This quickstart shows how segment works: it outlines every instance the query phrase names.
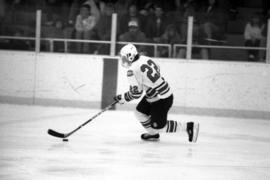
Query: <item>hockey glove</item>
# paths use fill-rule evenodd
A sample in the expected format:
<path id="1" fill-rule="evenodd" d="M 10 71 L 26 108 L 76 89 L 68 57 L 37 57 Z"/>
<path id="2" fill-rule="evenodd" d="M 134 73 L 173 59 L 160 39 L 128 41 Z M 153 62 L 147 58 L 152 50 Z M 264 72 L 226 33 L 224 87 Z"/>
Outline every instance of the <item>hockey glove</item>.
<path id="1" fill-rule="evenodd" d="M 114 98 L 114 100 L 118 102 L 120 104 L 124 104 L 126 101 L 123 95 L 121 93 L 120 95 L 116 95 Z"/>

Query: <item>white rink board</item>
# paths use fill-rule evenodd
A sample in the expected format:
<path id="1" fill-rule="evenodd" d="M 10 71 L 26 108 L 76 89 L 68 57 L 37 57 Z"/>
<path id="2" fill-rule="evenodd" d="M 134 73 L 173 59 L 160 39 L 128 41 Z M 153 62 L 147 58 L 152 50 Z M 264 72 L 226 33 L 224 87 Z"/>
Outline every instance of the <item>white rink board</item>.
<path id="1" fill-rule="evenodd" d="M 269 79 L 270 73 L 270 64 L 254 63 L 206 61 L 194 61 L 163 59 L 156 59 L 161 67 L 161 72 L 168 81 L 174 92 L 174 106 L 182 108 L 200 108 L 205 109 L 247 111 L 270 112 L 270 83 Z M 42 100 L 65 101 L 69 104 L 75 101 L 79 104 L 82 102 L 95 102 L 98 108 L 101 101 L 102 91 L 103 69 L 103 58 L 109 56 L 82 55 L 72 54 L 48 53 L 41 53 L 36 57 L 34 52 L 6 51 L 0 51 L 0 97 L 24 97 L 31 99 L 35 94 L 35 98 Z M 128 85 L 125 71 L 119 62 L 117 91 L 118 93 L 128 91 Z M 37 62 L 35 75 L 35 61 Z M 136 100 L 130 104 L 136 103 Z M 33 82 L 36 78 L 36 83 Z"/>
<path id="2" fill-rule="evenodd" d="M 100 102 L 101 100 L 103 69 L 103 57 L 86 55 L 78 55 L 50 53 L 41 53 L 36 56 L 34 52 L 6 51 L 0 51 L 0 83 L 1 87 L 0 92 L 0 96 L 23 97 L 32 98 L 35 94 L 35 99 L 62 100 L 88 101 L 93 102 Z M 34 83 L 35 79 L 37 83 Z"/>
<path id="3" fill-rule="evenodd" d="M 46 99 L 70 100 L 89 101 L 99 102 L 101 99 L 102 86 L 103 70 L 103 60 L 101 57 L 85 55 L 80 55 L 50 54 L 46 53 L 46 54 L 41 53 L 38 58 L 39 60 L 37 66 L 37 80 L 36 97 Z"/>
<path id="4" fill-rule="evenodd" d="M 235 62 L 229 62 L 193 61 L 177 60 L 155 59 L 161 67 L 161 72 L 169 83 L 174 93 L 174 106 L 177 106 L 191 108 L 228 109 L 239 110 L 270 111 L 270 79 L 269 81 L 270 73 L 270 65 L 267 64 Z M 118 93 L 122 92 L 125 88 L 127 89 L 128 85 L 126 75 L 122 67 L 119 68 L 118 87 Z"/>
<path id="5" fill-rule="evenodd" d="M 34 63 L 35 57 L 34 53 L 24 52 L 14 53 L 14 51 L 0 51 L 0 96 L 11 96 L 31 98 L 33 97 L 34 85 Z"/>
<path id="6" fill-rule="evenodd" d="M 186 64 L 186 68 L 188 72 L 186 92 L 187 90 L 186 105 L 189 107 L 202 107 L 224 109 L 247 110 L 270 111 L 270 83 L 269 79 L 270 73 L 270 65 L 266 64 L 246 63 L 220 62 L 214 62 L 204 61 L 200 62 L 196 61 L 191 62 Z"/>

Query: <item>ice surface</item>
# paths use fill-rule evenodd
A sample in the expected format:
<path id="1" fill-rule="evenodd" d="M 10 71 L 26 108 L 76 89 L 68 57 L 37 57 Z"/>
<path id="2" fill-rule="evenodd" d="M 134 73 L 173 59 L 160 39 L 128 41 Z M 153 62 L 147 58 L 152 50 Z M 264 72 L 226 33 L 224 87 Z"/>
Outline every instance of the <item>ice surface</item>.
<path id="1" fill-rule="evenodd" d="M 239 180 L 270 179 L 270 121 L 255 119 L 242 119 L 224 118 L 170 114 L 168 119 L 187 121 L 194 120 L 200 122 L 201 126 L 198 142 L 194 144 L 188 142 L 186 134 L 163 134 L 159 142 L 145 142 L 140 140 L 140 135 L 144 130 L 134 116 L 132 111 L 107 111 L 84 127 L 69 138 L 69 142 L 64 142 L 60 139 L 50 136 L 46 132 L 48 128 L 63 132 L 68 132 L 76 127 L 100 110 L 30 106 L 8 105 L 1 104 L 0 110 L 0 180 L 36 180 L 49 179 L 53 180 L 64 179 L 84 180 L 109 179 L 125 180 L 134 179 L 164 179 L 169 180 L 174 179 L 225 180 L 232 179 Z"/>

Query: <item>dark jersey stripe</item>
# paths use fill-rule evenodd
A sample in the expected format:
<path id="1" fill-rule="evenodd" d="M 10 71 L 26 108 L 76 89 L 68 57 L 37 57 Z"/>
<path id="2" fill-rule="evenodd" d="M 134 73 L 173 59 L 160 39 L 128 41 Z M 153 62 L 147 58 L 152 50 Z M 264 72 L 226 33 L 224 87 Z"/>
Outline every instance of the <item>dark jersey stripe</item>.
<path id="1" fill-rule="evenodd" d="M 146 92 L 147 96 L 150 97 L 156 94 L 157 90 L 157 88 L 161 88 L 160 87 L 164 86 L 164 84 L 166 84 L 164 80 L 161 84 L 154 88 L 149 88 Z"/>
<path id="2" fill-rule="evenodd" d="M 168 83 L 167 83 L 163 86 L 159 88 L 161 89 L 157 89 L 158 92 L 161 93 L 167 89 L 168 87 Z"/>
<path id="3" fill-rule="evenodd" d="M 128 102 L 134 99 L 137 99 L 141 97 L 142 92 L 138 93 L 136 93 L 134 94 L 129 91 L 130 92 L 126 92 L 124 95 L 125 100 Z"/>
<path id="4" fill-rule="evenodd" d="M 131 99 L 128 95 L 128 93 L 126 93 L 125 92 L 124 97 L 127 102 L 131 100 Z"/>
<path id="5" fill-rule="evenodd" d="M 157 96 L 158 94 L 163 95 L 169 91 L 170 89 L 168 83 L 165 81 L 164 80 L 161 84 L 154 88 L 149 88 L 146 92 L 146 97 L 149 98 L 153 98 Z"/>
<path id="6" fill-rule="evenodd" d="M 167 93 L 170 89 L 168 86 L 168 89 L 167 89 L 161 93 L 159 94 L 162 95 L 163 95 Z"/>
<path id="7" fill-rule="evenodd" d="M 135 99 L 137 99 L 141 97 L 141 94 L 137 95 L 135 95 L 131 94 L 131 96 Z"/>

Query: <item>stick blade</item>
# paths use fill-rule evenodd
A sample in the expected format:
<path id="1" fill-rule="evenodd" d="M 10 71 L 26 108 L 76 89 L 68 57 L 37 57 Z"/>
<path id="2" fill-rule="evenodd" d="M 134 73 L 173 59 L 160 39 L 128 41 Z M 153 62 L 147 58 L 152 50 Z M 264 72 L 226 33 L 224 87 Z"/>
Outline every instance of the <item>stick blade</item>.
<path id="1" fill-rule="evenodd" d="M 57 132 L 51 129 L 48 129 L 48 134 L 53 136 L 56 137 L 61 138 L 65 138 L 65 134 Z"/>

